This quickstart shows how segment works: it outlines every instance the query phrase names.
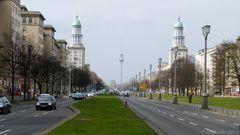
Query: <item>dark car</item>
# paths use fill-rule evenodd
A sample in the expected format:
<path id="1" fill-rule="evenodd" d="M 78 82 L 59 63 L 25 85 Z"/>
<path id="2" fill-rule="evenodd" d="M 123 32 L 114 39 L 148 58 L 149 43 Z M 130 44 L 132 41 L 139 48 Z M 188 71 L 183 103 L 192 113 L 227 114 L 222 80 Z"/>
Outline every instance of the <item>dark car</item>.
<path id="1" fill-rule="evenodd" d="M 11 104 L 6 97 L 2 96 L 0 96 L 0 112 L 5 114 L 6 113 L 10 113 L 11 111 Z"/>
<path id="2" fill-rule="evenodd" d="M 43 109 L 53 110 L 56 109 L 56 100 L 53 96 L 49 95 L 42 95 L 44 96 L 39 96 L 37 99 L 36 107 L 36 111 Z"/>
<path id="3" fill-rule="evenodd" d="M 75 100 L 81 100 L 85 99 L 85 97 L 83 93 L 75 93 L 72 98 Z"/>

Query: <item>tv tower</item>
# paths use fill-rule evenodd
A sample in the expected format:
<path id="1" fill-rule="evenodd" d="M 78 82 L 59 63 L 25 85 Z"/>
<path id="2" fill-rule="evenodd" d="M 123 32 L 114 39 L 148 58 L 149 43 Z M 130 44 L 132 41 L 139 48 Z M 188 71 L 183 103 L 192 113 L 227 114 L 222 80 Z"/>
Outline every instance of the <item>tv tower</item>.
<path id="1" fill-rule="evenodd" d="M 121 85 L 122 85 L 123 71 L 123 61 L 124 63 L 123 53 L 121 53 L 119 61 L 120 61 L 121 67 Z"/>

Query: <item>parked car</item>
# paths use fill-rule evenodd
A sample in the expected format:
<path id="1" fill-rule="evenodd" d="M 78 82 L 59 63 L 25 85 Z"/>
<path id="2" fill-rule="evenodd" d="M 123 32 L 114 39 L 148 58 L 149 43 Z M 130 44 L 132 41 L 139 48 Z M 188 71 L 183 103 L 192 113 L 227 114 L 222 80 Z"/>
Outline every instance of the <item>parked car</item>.
<path id="1" fill-rule="evenodd" d="M 7 97 L 3 96 L 0 96 L 0 112 L 4 114 L 6 113 L 10 113 L 11 111 L 11 104 L 8 100 Z"/>
<path id="2" fill-rule="evenodd" d="M 83 93 L 75 93 L 72 98 L 75 100 L 81 100 L 85 99 L 85 97 Z"/>
<path id="3" fill-rule="evenodd" d="M 95 95 L 94 92 L 90 92 L 86 95 L 89 97 L 93 97 Z"/>
<path id="4" fill-rule="evenodd" d="M 73 97 L 75 93 L 69 93 L 68 97 L 70 98 L 74 98 Z"/>
<path id="5" fill-rule="evenodd" d="M 56 109 L 56 98 L 55 100 L 54 96 L 48 95 L 40 95 L 37 99 L 36 107 L 36 111 L 43 109 L 47 109 L 52 110 Z"/>

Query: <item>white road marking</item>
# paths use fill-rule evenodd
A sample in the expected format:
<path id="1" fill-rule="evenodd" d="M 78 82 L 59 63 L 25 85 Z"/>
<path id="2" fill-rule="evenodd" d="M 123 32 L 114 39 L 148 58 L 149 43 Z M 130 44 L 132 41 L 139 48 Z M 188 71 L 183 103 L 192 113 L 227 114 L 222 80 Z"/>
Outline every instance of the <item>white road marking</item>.
<path id="1" fill-rule="evenodd" d="M 215 133 L 216 135 L 217 132 L 213 130 L 207 128 L 203 128 L 206 130 L 212 133 Z"/>
<path id="2" fill-rule="evenodd" d="M 177 118 L 179 119 L 178 120 L 183 121 L 185 120 L 181 118 Z"/>
<path id="3" fill-rule="evenodd" d="M 190 122 L 188 123 L 195 126 L 198 126 L 196 123 Z"/>
<path id="4" fill-rule="evenodd" d="M 0 135 L 4 134 L 5 133 L 12 131 L 10 130 L 6 130 L 1 132 L 0 131 Z"/>
<path id="5" fill-rule="evenodd" d="M 224 120 L 218 119 L 214 119 L 217 121 L 222 122 L 226 122 Z"/>
<path id="6" fill-rule="evenodd" d="M 158 110 L 158 112 L 161 112 L 161 110 Z"/>
<path id="7" fill-rule="evenodd" d="M 197 115 L 199 114 L 193 113 L 191 114 L 196 115 Z"/>
<path id="8" fill-rule="evenodd" d="M 166 114 L 166 112 L 161 112 L 164 114 Z"/>
<path id="9" fill-rule="evenodd" d="M 0 122 L 7 120 L 5 119 L 0 119 Z"/>
<path id="10" fill-rule="evenodd" d="M 40 115 L 34 115 L 34 117 L 38 117 Z"/>
<path id="11" fill-rule="evenodd" d="M 21 112 L 26 112 L 26 110 L 22 110 Z"/>
<path id="12" fill-rule="evenodd" d="M 239 123 L 235 123 L 232 125 L 236 126 L 240 126 L 240 124 Z"/>
<path id="13" fill-rule="evenodd" d="M 168 115 L 171 117 L 176 117 L 173 115 Z"/>
<path id="14" fill-rule="evenodd" d="M 206 118 L 210 118 L 204 115 L 202 115 L 202 117 Z"/>
<path id="15" fill-rule="evenodd" d="M 190 113 L 188 111 L 184 111 L 186 113 Z"/>
<path id="16" fill-rule="evenodd" d="M 15 112 L 11 113 L 8 115 L 15 115 L 17 113 Z"/>
<path id="17" fill-rule="evenodd" d="M 44 115 L 48 114 L 48 112 L 44 112 L 44 113 L 41 114 Z"/>

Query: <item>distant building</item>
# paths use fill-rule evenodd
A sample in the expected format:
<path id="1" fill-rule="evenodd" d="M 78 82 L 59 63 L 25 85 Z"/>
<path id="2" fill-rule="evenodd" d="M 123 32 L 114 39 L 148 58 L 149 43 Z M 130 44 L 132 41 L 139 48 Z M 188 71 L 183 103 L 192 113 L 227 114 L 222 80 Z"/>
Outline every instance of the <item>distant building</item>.
<path id="1" fill-rule="evenodd" d="M 69 66 L 72 66 L 76 68 L 81 68 L 85 66 L 85 48 L 82 42 L 81 25 L 80 21 L 79 20 L 77 15 L 73 23 L 72 24 L 72 34 L 71 41 L 68 48 L 69 52 Z"/>
<path id="2" fill-rule="evenodd" d="M 43 55 L 47 58 L 51 56 L 55 56 L 54 52 L 53 52 L 55 44 L 55 32 L 56 32 L 55 28 L 51 25 L 44 25 L 44 51 Z"/>
<path id="3" fill-rule="evenodd" d="M 185 45 L 185 36 L 183 34 L 183 27 L 184 29 L 182 22 L 181 23 L 180 18 L 178 18 L 178 19 L 173 28 L 174 28 L 174 30 L 172 38 L 172 46 L 170 47 L 169 54 L 169 60 L 170 68 L 172 64 L 175 60 L 175 56 L 173 50 L 174 48 L 178 48 L 176 59 L 183 58 L 185 58 L 186 59 L 188 54 L 188 50 L 186 46 Z"/>
<path id="4" fill-rule="evenodd" d="M 61 62 L 61 66 L 63 67 L 67 67 L 67 57 L 69 53 L 67 49 L 67 42 L 63 39 L 58 39 L 57 38 L 56 43 L 60 48 L 59 49 L 59 61 Z"/>
<path id="5" fill-rule="evenodd" d="M 21 32 L 20 27 L 22 20 L 21 15 L 20 4 L 20 0 L 0 0 L 0 10 L 1 8 L 0 16 L 1 20 L 0 27 L 0 44 L 4 45 L 8 44 L 9 46 L 9 41 L 5 36 L 7 35 L 9 39 L 12 39 L 12 42 L 16 44 L 18 44 L 20 40 L 20 34 Z"/>
<path id="6" fill-rule="evenodd" d="M 28 45 L 32 45 L 34 53 L 36 53 L 40 55 L 43 55 L 44 45 L 44 22 L 45 18 L 44 17 L 41 13 L 40 11 L 28 11 L 28 9 L 23 5 L 21 5 L 21 10 L 22 22 L 21 26 L 22 32 L 22 40 L 24 44 Z"/>
<path id="7" fill-rule="evenodd" d="M 20 4 L 20 0 L 0 0 L 0 25 L 0 46 L 5 48 L 7 49 L 0 49 L 1 53 L 3 54 L 10 50 L 9 49 L 13 47 L 11 46 L 15 46 L 20 45 L 21 38 L 20 34 L 21 32 L 21 28 L 20 28 L 22 20 L 21 15 Z M 9 91 L 9 86 L 11 86 L 11 79 L 9 73 L 5 72 L 5 71 L 2 67 L 0 70 L 0 95 L 5 95 L 10 94 Z M 16 88 L 18 88 L 18 86 L 19 85 L 15 84 Z M 18 80 L 16 75 L 16 80 Z"/>
<path id="8" fill-rule="evenodd" d="M 214 87 L 213 84 L 213 78 L 214 66 L 215 64 L 213 59 L 215 58 L 213 58 L 215 51 L 216 53 L 217 45 L 216 47 L 210 48 L 207 49 L 207 83 L 206 81 L 207 85 L 206 84 L 208 92 L 208 93 L 212 94 L 214 93 L 213 88 Z M 204 73 L 204 62 L 205 64 L 204 57 L 204 49 L 200 50 L 194 55 L 196 68 L 201 72 Z"/>

